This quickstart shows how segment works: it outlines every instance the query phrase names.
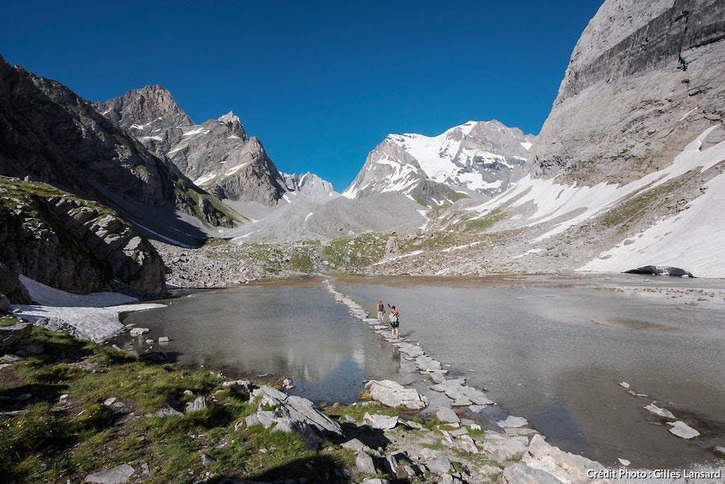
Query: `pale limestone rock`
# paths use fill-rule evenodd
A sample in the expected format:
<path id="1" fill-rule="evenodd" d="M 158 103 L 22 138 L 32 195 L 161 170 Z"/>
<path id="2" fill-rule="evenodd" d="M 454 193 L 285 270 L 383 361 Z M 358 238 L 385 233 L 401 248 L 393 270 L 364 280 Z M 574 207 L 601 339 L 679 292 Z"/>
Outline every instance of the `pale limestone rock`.
<path id="1" fill-rule="evenodd" d="M 668 423 L 671 427 L 669 430 L 669 432 L 678 437 L 688 440 L 699 436 L 701 434 L 699 432 L 681 421 L 677 421 L 673 423 Z"/>
<path id="2" fill-rule="evenodd" d="M 370 380 L 365 386 L 366 391 L 370 394 L 371 398 L 387 406 L 395 408 L 402 407 L 412 410 L 419 410 L 426 407 L 428 403 L 426 398 L 418 393 L 415 389 L 408 389 L 397 383 L 389 380 Z"/>

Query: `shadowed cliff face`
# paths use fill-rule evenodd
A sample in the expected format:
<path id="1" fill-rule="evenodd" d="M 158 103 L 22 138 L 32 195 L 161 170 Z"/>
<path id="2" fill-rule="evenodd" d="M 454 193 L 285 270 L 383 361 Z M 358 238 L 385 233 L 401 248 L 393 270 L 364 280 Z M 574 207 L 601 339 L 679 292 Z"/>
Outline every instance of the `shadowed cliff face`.
<path id="1" fill-rule="evenodd" d="M 725 113 L 725 4 L 716 0 L 662 0 L 651 2 L 628 0 L 607 0 L 590 22 L 576 46 L 553 108 L 532 151 L 537 173 L 546 176 L 562 174 L 570 181 L 592 184 L 602 181 L 625 183 L 669 164 L 682 147 L 709 126 L 721 122 Z"/>
<path id="2" fill-rule="evenodd" d="M 48 183 L 83 198 L 96 200 L 111 207 L 124 217 L 149 230 L 148 234 L 191 244 L 197 244 L 206 237 L 198 228 L 177 218 L 177 210 L 188 213 L 210 223 L 230 225 L 232 219 L 207 203 L 205 212 L 201 207 L 203 199 L 211 197 L 196 187 L 171 163 L 153 156 L 137 141 L 96 111 L 93 106 L 59 83 L 33 75 L 17 67 L 10 66 L 0 56 L 0 175 L 30 179 Z"/>
<path id="3" fill-rule="evenodd" d="M 22 274 L 50 286 L 77 293 L 112 290 L 134 295 L 160 294 L 165 292 L 164 266 L 161 258 L 150 243 L 113 212 L 95 203 L 79 199 L 45 184 L 35 183 L 0 177 L 0 194 L 2 198 L 0 205 L 0 261 L 6 264 L 11 274 Z M 10 295 L 16 301 L 18 296 Z"/>

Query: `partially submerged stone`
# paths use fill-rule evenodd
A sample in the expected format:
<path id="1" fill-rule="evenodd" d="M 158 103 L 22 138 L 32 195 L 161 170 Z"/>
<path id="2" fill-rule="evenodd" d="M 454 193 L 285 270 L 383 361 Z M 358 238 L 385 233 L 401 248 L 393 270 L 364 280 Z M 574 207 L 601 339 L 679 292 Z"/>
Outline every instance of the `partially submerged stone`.
<path id="1" fill-rule="evenodd" d="M 700 436 L 699 432 L 681 421 L 677 421 L 673 423 L 668 421 L 668 423 L 671 427 L 669 430 L 669 432 L 676 436 L 688 440 Z"/>
<path id="2" fill-rule="evenodd" d="M 496 422 L 498 426 L 502 428 L 515 428 L 524 427 L 528 425 L 528 421 L 522 417 L 509 416 L 504 420 Z"/>
<path id="3" fill-rule="evenodd" d="M 676 420 L 676 417 L 670 411 L 660 407 L 656 406 L 654 402 L 644 407 L 644 409 L 653 414 L 661 418 L 672 420 Z"/>

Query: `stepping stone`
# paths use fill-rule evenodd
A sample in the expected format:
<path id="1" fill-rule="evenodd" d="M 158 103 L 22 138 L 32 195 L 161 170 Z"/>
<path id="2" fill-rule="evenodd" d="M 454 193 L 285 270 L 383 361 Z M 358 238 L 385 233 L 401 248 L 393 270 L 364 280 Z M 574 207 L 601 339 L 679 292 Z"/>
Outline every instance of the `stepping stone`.
<path id="1" fill-rule="evenodd" d="M 660 407 L 656 406 L 653 401 L 653 403 L 648 405 L 643 408 L 653 414 L 659 417 L 666 419 L 672 420 L 676 420 L 676 417 L 670 411 Z"/>
<path id="2" fill-rule="evenodd" d="M 498 426 L 502 428 L 515 428 L 527 426 L 529 422 L 525 418 L 521 417 L 508 416 L 505 420 L 499 421 L 497 423 Z"/>
<path id="3" fill-rule="evenodd" d="M 669 429 L 669 432 L 676 436 L 688 440 L 700 436 L 700 433 L 683 422 L 681 421 L 677 421 L 673 423 L 669 422 L 667 424 L 673 427 Z"/>
<path id="4" fill-rule="evenodd" d="M 457 415 L 451 408 L 447 407 L 439 407 L 437 410 L 435 415 L 437 419 L 444 423 L 460 423 L 460 419 Z"/>

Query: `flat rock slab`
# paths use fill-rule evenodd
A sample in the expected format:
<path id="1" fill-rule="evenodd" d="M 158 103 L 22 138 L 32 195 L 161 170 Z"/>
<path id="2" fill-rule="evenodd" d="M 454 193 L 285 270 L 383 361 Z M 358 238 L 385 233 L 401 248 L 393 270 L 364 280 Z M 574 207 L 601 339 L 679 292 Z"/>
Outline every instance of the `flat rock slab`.
<path id="1" fill-rule="evenodd" d="M 677 421 L 673 423 L 668 423 L 671 427 L 669 430 L 669 432 L 676 436 L 688 440 L 700 436 L 699 432 L 681 421 Z"/>
<path id="2" fill-rule="evenodd" d="M 444 423 L 460 423 L 460 419 L 456 413 L 452 409 L 448 407 L 439 407 L 436 411 L 435 415 L 437 419 Z"/>
<path id="3" fill-rule="evenodd" d="M 101 484 L 121 484 L 127 482 L 135 472 L 135 469 L 131 466 L 127 464 L 123 464 L 113 468 L 100 472 L 89 474 L 83 482 Z"/>
<path id="4" fill-rule="evenodd" d="M 506 484 L 561 484 L 561 481 L 554 476 L 543 470 L 538 468 L 534 468 L 522 463 L 517 463 L 505 468 L 501 477 L 500 482 Z"/>
<path id="5" fill-rule="evenodd" d="M 369 393 L 372 399 L 392 408 L 403 407 L 410 410 L 420 410 L 424 408 L 428 405 L 427 399 L 423 396 L 419 394 L 417 390 L 410 388 L 406 388 L 396 382 L 389 380 L 370 380 L 365 386 L 366 391 Z"/>
<path id="6" fill-rule="evenodd" d="M 653 414 L 661 418 L 672 420 L 676 420 L 676 417 L 669 410 L 658 407 L 653 403 L 644 407 L 644 409 Z"/>
<path id="7" fill-rule="evenodd" d="M 444 370 L 442 370 L 441 363 L 426 355 L 422 355 L 417 357 L 415 362 L 418 369 L 423 372 L 433 372 L 444 373 Z"/>
<path id="8" fill-rule="evenodd" d="M 408 343 L 401 342 L 394 345 L 399 349 L 400 352 L 412 357 L 422 356 L 424 353 L 423 349 L 420 346 Z"/>
<path id="9" fill-rule="evenodd" d="M 364 417 L 363 422 L 371 427 L 371 428 L 383 430 L 390 430 L 396 427 L 398 423 L 398 417 L 394 416 L 378 415 L 379 414 L 371 415 L 366 413 Z"/>
<path id="10" fill-rule="evenodd" d="M 530 467 L 542 470 L 556 477 L 561 482 L 596 482 L 591 479 L 591 472 L 607 470 L 601 464 L 579 455 L 568 453 L 547 443 L 542 435 L 534 435 L 525 454 L 522 459 L 522 463 Z M 501 480 L 505 482 L 530 482 L 525 480 L 517 481 L 507 481 Z M 544 480 L 540 482 L 550 482 Z"/>
<path id="11" fill-rule="evenodd" d="M 510 459 L 517 459 L 521 457 L 527 449 L 530 440 L 524 436 L 506 436 L 499 434 L 487 434 L 482 444 L 483 451 L 491 458 L 499 462 L 503 462 Z"/>
<path id="12" fill-rule="evenodd" d="M 358 471 L 364 474 L 375 474 L 376 472 L 375 466 L 372 457 L 364 452 L 358 452 L 356 456 L 356 461 L 355 466 Z"/>
<path id="13" fill-rule="evenodd" d="M 502 428 L 515 428 L 524 427 L 528 425 L 528 421 L 522 417 L 509 416 L 504 420 L 496 422 L 498 426 Z"/>

